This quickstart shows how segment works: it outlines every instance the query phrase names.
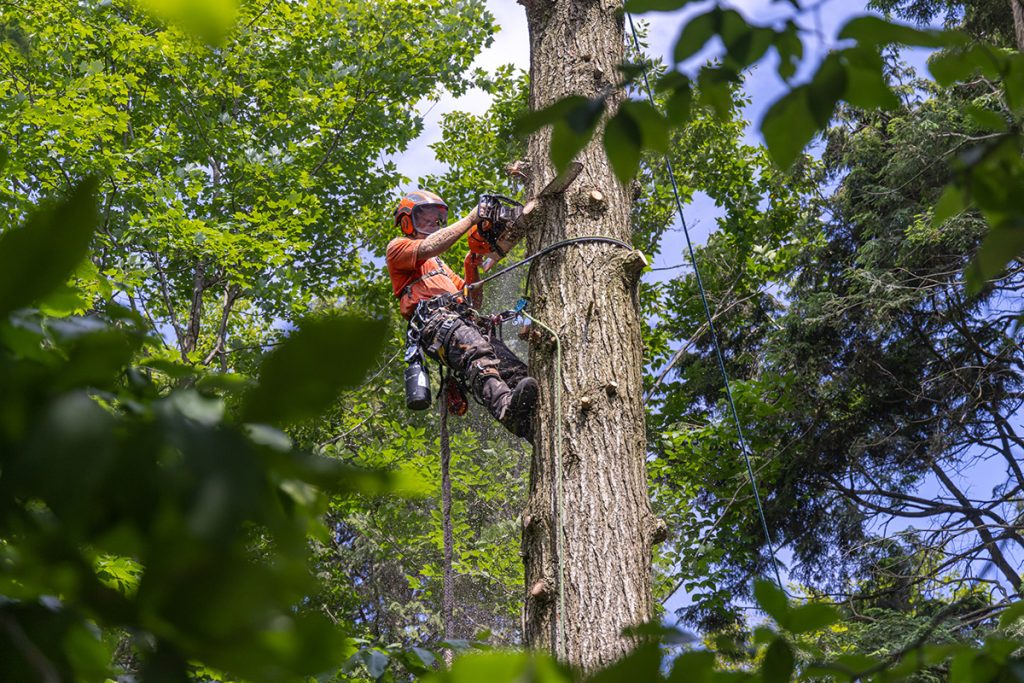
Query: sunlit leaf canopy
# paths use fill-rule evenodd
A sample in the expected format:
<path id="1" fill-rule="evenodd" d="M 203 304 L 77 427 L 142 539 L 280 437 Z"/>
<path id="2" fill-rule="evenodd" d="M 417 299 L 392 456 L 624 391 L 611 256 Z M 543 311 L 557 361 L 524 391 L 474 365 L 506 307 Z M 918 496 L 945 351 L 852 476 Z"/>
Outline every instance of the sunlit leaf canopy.
<path id="1" fill-rule="evenodd" d="M 915 486 L 976 456 L 962 443 L 1014 460 L 1020 388 L 1017 267 L 1020 56 L 966 15 L 963 34 L 860 18 L 844 28 L 844 45 L 782 100 L 762 127 L 767 149 L 744 141 L 742 69 L 776 49 L 783 78 L 791 79 L 804 49 L 797 25 L 756 26 L 728 8 L 706 8 L 681 32 L 675 55 L 690 56 L 719 35 L 728 54 L 698 74 L 670 69 L 658 77 L 653 107 L 638 93 L 603 126 L 602 138 L 618 175 L 643 181 L 633 212 L 635 242 L 650 254 L 671 243 L 671 187 L 658 162 L 667 152 L 678 170 L 684 201 L 703 191 L 723 210 L 714 235 L 698 250 L 743 422 L 751 433 L 771 527 L 793 556 L 786 593 L 752 576 L 771 574 L 728 420 L 692 273 L 645 280 L 638 298 L 644 312 L 651 478 L 656 508 L 674 533 L 655 558 L 657 596 L 683 587 L 693 600 L 680 614 L 701 636 L 654 624 L 635 629 L 636 652 L 601 672 L 574 672 L 543 655 L 486 650 L 518 643 L 521 570 L 518 519 L 528 472 L 523 452 L 483 423 L 458 424 L 453 441 L 460 639 L 442 642 L 438 613 L 442 549 L 434 420 L 405 411 L 394 356 L 400 328 L 382 271 L 371 260 L 391 237 L 390 202 L 405 170 L 387 161 L 422 131 L 421 103 L 478 84 L 495 97 L 487 114 L 445 114 L 435 153 L 449 168 L 421 181 L 467 209 L 482 189 L 516 192 L 498 166 L 523 156 L 522 132 L 554 124 L 552 158 L 566 164 L 600 129 L 607 104 L 580 98 L 526 115 L 526 77 L 509 68 L 470 74 L 469 63 L 494 30 L 481 2 L 59 4 L 1 8 L 0 299 L 0 679 L 305 680 L 611 681 L 1009 680 L 1019 671 L 1020 602 L 1010 605 L 1015 567 L 997 552 L 1015 543 L 1005 522 L 1018 499 L 1011 471 L 982 505 L 990 522 L 972 534 L 968 515 L 949 514 L 953 494 L 917 499 Z M 936 47 L 930 70 L 937 83 L 900 86 L 881 55 L 889 44 Z M 947 521 L 925 534 L 874 535 L 876 509 Z M 805 155 L 804 143 L 826 128 L 821 161 Z M 633 11 L 673 10 L 684 2 L 631 2 Z M 960 275 L 969 264 L 977 299 L 965 298 Z M 460 653 L 450 671 L 440 667 L 444 648 Z M 981 539 L 974 545 L 944 546 L 947 538 Z"/>

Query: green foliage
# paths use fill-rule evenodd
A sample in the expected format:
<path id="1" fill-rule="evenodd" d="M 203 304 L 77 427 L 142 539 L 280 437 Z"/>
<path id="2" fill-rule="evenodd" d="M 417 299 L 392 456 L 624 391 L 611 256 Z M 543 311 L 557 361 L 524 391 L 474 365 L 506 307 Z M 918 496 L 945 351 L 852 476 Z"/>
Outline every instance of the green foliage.
<path id="1" fill-rule="evenodd" d="M 830 593 L 855 596 L 879 593 L 891 596 L 883 609 L 900 612 L 918 592 L 928 601 L 973 584 L 961 552 L 990 561 L 1003 587 L 1017 586 L 1019 572 L 997 552 L 989 558 L 980 536 L 961 546 L 955 526 L 968 523 L 972 496 L 963 496 L 964 483 L 955 473 L 980 458 L 997 473 L 992 489 L 972 493 L 1000 518 L 1014 517 L 1017 448 L 1000 443 L 999 431 L 1015 440 L 1021 374 L 1012 361 L 1021 336 L 1011 311 L 990 309 L 994 301 L 1012 301 L 1021 275 L 1018 267 L 994 282 L 978 301 L 963 296 L 961 274 L 979 248 L 985 225 L 956 195 L 946 197 L 943 220 L 933 220 L 932 210 L 951 172 L 943 163 L 986 132 L 967 106 L 990 107 L 1000 98 L 996 87 L 980 83 L 971 88 L 948 90 L 910 79 L 899 94 L 909 103 L 897 110 L 868 112 L 845 107 L 828 138 L 822 162 L 836 185 L 820 203 L 806 196 L 778 224 L 725 222 L 698 253 L 744 429 L 749 436 L 760 491 L 775 541 L 794 552 L 788 576 Z M 664 552 L 677 580 L 695 601 L 680 616 L 711 631 L 732 628 L 742 617 L 731 605 L 747 589 L 738 577 L 771 571 L 727 412 L 713 348 L 703 332 L 695 281 L 686 276 L 669 284 L 661 335 L 689 340 L 675 367 L 652 398 L 659 411 L 651 420 L 656 498 L 667 506 L 682 543 Z M 928 531 L 906 529 L 885 539 L 877 526 L 892 518 Z M 917 491 L 927 481 L 941 487 L 939 497 Z M 990 361 L 974 366 L 968 358 L 982 351 Z M 964 395 L 965 382 L 978 388 L 976 394 Z M 994 432 L 982 427 L 992 419 L 1000 425 Z M 794 244 L 764 262 L 780 245 Z"/>
<path id="2" fill-rule="evenodd" d="M 742 658 L 742 666 L 734 666 L 721 653 L 706 649 L 673 650 L 672 644 L 687 641 L 679 631 L 663 628 L 641 629 L 650 632 L 629 654 L 607 667 L 586 673 L 561 666 L 546 655 L 509 652 L 469 652 L 457 657 L 452 667 L 426 676 L 424 681 L 490 681 L 497 683 L 527 681 L 535 683 L 612 683 L 642 680 L 654 682 L 679 683 L 683 681 L 773 683 L 820 680 L 885 682 L 940 680 L 939 675 L 948 671 L 948 680 L 982 682 L 1013 680 L 1024 662 L 1019 655 L 1019 644 L 1002 634 L 969 644 L 925 644 L 921 639 L 889 653 L 866 655 L 839 653 L 825 649 L 836 634 L 847 630 L 849 622 L 839 621 L 836 609 L 822 602 L 792 604 L 776 586 L 760 584 L 754 588 L 764 610 L 777 612 L 790 621 L 791 628 L 781 632 L 766 625 L 758 626 L 751 643 L 742 645 L 733 654 Z M 375 680 L 385 680 L 390 662 L 403 662 L 409 653 L 398 650 L 375 650 L 356 656 Z M 1002 622 L 1009 625 L 1021 616 L 1016 604 L 1006 612 Z M 939 618 L 928 623 L 926 633 L 942 625 Z M 795 615 L 810 615 L 815 607 L 827 609 L 813 611 L 819 616 L 812 620 Z M 793 636 L 798 631 L 808 635 Z"/>
<path id="3" fill-rule="evenodd" d="M 88 624 L 132 630 L 146 681 L 184 675 L 190 660 L 201 660 L 253 680 L 278 680 L 322 671 L 340 662 L 347 648 L 343 633 L 321 617 L 294 608 L 313 587 L 303 551 L 307 534 L 323 532 L 317 517 L 325 504 L 320 490 L 346 494 L 361 489 L 361 476 L 337 461 L 296 451 L 287 443 L 245 430 L 225 418 L 223 399 L 186 387 L 164 395 L 131 361 L 138 349 L 155 343 L 138 317 L 124 309 L 111 321 L 96 316 L 53 318 L 24 307 L 5 316 L 0 335 L 0 378 L 7 389 L 0 401 L 0 533 L 3 562 L 3 678 L 13 681 L 49 675 L 95 681 L 107 675 L 110 654 Z M 44 298 L 73 273 L 96 220 L 94 195 L 89 185 L 2 237 L 16 254 L 33 258 L 71 228 L 74 236 L 48 267 L 25 274 L 23 304 Z M 359 326 L 354 320 L 327 320 L 318 327 L 336 332 L 325 339 L 298 333 L 280 346 L 277 357 L 326 353 Z M 295 372 L 290 381 L 271 375 L 271 386 L 284 401 L 308 378 Z M 324 375 L 319 384 L 323 392 L 360 379 L 358 365 L 345 376 Z M 256 561 L 249 548 L 256 539 L 265 544 L 273 560 Z M 277 415 L 274 402 L 259 404 Z"/>
<path id="4" fill-rule="evenodd" d="M 955 183 L 964 198 L 965 207 L 977 207 L 992 230 L 967 273 L 969 290 L 976 294 L 1012 260 L 1024 253 L 1024 217 L 1015 198 L 1020 195 L 1024 148 L 1017 133 L 1024 110 L 1024 55 L 984 42 L 968 43 L 968 36 L 958 31 L 910 27 L 876 15 L 852 18 L 838 33 L 838 39 L 854 45 L 833 50 L 823 59 L 808 82 L 794 86 L 768 109 L 760 128 L 772 159 L 783 169 L 790 169 L 802 156 L 807 145 L 830 124 L 842 102 L 866 111 L 898 109 L 900 103 L 888 82 L 881 51 L 889 46 L 945 49 L 932 62 L 932 73 L 946 87 L 979 73 L 1002 84 L 1008 117 L 979 112 L 991 130 L 1000 132 L 961 153 Z M 738 84 L 742 71 L 761 60 L 772 47 L 778 56 L 780 77 L 790 79 L 803 54 L 801 30 L 792 19 L 779 26 L 755 26 L 734 10 L 717 5 L 689 19 L 680 32 L 672 54 L 676 63 L 687 61 L 717 36 L 726 50 L 719 63 L 702 66 L 695 79 L 677 68 L 659 79 L 658 90 L 672 92 L 666 114 L 651 112 L 639 121 L 628 102 L 607 118 L 603 143 L 615 173 L 623 183 L 634 177 L 644 150 L 663 151 L 666 128 L 687 125 L 692 114 L 689 105 L 693 83 L 699 84 L 702 101 L 724 117 L 728 116 L 731 85 Z M 588 141 L 601 121 L 609 94 L 595 100 L 571 97 L 524 116 L 519 131 L 524 134 L 552 124 L 551 159 L 562 170 Z M 671 11 L 689 4 L 688 0 L 650 2 L 639 0 L 627 4 L 627 11 Z M 921 11 L 913 4 L 886 1 L 875 4 L 887 7 L 899 6 L 914 18 L 934 17 L 935 10 Z M 624 64 L 626 87 L 633 86 L 643 70 Z M 988 11 L 971 7 L 965 27 L 974 28 L 969 20 Z M 805 3 L 792 1 L 797 16 L 808 9 Z M 947 4 L 962 10 L 961 2 Z"/>
<path id="5" fill-rule="evenodd" d="M 288 343 L 272 351 L 267 357 L 261 369 L 259 386 L 247 397 L 244 413 L 249 421 L 287 423 L 317 416 L 337 401 L 342 388 L 357 385 L 378 355 L 384 338 L 385 326 L 382 322 L 340 318 L 307 321 L 289 335 Z"/>
<path id="6" fill-rule="evenodd" d="M 67 194 L 86 176 L 98 182 L 102 222 L 91 247 L 94 300 L 79 303 L 79 312 L 111 300 L 131 306 L 168 340 L 161 359 L 252 372 L 263 346 L 278 333 L 277 320 L 292 322 L 325 301 L 340 300 L 383 318 L 388 310 L 387 289 L 371 256 L 380 255 L 392 235 L 388 220 L 395 186 L 404 178 L 392 162 L 380 160 L 405 148 L 423 129 L 417 107 L 444 92 L 460 94 L 475 80 L 467 71 L 478 50 L 490 41 L 493 27 L 482 1 L 422 0 L 415 2 L 241 2 L 234 25 L 216 49 L 175 27 L 168 28 L 134 3 L 123 0 L 71 7 L 59 2 L 4 8 L 4 21 L 21 27 L 28 49 L 0 42 L 0 146 L 9 150 L 7 181 L 0 189 L 0 231 L 19 224 L 41 196 Z M 229 0 L 194 3 L 170 1 L 161 4 L 197 21 L 232 4 Z"/>
<path id="7" fill-rule="evenodd" d="M 833 51 L 820 65 L 809 83 L 794 87 L 770 108 L 761 127 L 772 158 L 785 170 L 791 167 L 814 136 L 828 126 L 837 105 L 842 101 L 867 109 L 896 107 L 898 103 L 883 74 L 883 62 L 878 50 L 889 44 L 938 48 L 962 44 L 963 38 L 956 33 L 899 25 L 874 16 L 854 17 L 839 33 L 840 40 L 855 41 L 854 47 Z M 737 11 L 716 5 L 708 11 L 690 18 L 681 30 L 672 54 L 676 63 L 687 61 L 716 36 L 721 39 L 726 52 L 719 63 L 702 66 L 695 80 L 680 70 L 669 71 L 658 83 L 659 90 L 687 93 L 695 82 L 699 85 L 703 100 L 722 116 L 728 116 L 731 85 L 739 84 L 741 71 L 760 61 L 772 47 L 779 57 L 779 73 L 785 80 L 791 77 L 803 52 L 799 26 L 791 20 L 780 27 L 752 25 Z M 656 112 L 644 116 L 643 135 L 628 104 L 610 115 L 603 143 L 619 179 L 626 183 L 635 173 L 642 150 L 663 151 L 664 128 L 687 125 L 689 118 L 685 107 L 673 106 L 667 119 Z M 572 96 L 522 118 L 520 133 L 528 133 L 548 124 L 553 125 L 551 157 L 557 168 L 563 169 L 589 139 L 602 117 L 605 97 L 590 101 Z M 669 2 L 627 2 L 627 11 L 670 11 L 688 4 L 688 0 Z M 644 71 L 627 65 L 623 70 L 629 86 Z"/>

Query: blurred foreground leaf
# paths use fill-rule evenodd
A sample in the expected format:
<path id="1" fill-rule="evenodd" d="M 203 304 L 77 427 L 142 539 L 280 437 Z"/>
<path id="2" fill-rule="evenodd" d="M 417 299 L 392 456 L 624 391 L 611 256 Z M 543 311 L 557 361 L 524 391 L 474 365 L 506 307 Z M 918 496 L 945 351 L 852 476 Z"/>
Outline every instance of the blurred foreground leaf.
<path id="1" fill-rule="evenodd" d="M 292 423 L 318 415 L 328 408 L 344 389 L 357 385 L 377 358 L 384 341 L 386 326 L 384 322 L 347 316 L 310 320 L 303 324 L 266 358 L 261 371 L 259 384 L 249 395 L 245 404 L 245 420 L 251 422 Z"/>
<path id="2" fill-rule="evenodd" d="M 0 318 L 13 310 L 30 304 L 52 292 L 65 283 L 77 266 L 85 257 L 98 217 L 95 197 L 96 181 L 88 180 L 79 184 L 66 199 L 36 211 L 23 226 L 12 229 L 0 235 Z"/>

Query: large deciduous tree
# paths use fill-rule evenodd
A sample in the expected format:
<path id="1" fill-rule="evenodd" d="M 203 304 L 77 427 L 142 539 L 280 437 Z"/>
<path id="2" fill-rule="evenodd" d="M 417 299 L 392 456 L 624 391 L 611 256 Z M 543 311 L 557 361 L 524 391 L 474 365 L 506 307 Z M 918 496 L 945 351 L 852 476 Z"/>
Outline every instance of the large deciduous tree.
<path id="1" fill-rule="evenodd" d="M 368 283 L 362 268 L 366 247 L 383 248 L 391 190 L 404 176 L 386 156 L 402 150 L 423 128 L 416 104 L 468 87 L 468 66 L 494 30 L 481 1 L 421 0 L 417 2 L 321 0 L 240 2 L 238 22 L 221 47 L 211 47 L 155 21 L 125 0 L 67 5 L 58 1 L 3 7 L 0 22 L 18 27 L 21 43 L 0 43 L 0 145 L 9 151 L 8 176 L 0 186 L 0 228 L 15 224 L 40 195 L 65 191 L 86 174 L 99 177 L 103 218 L 92 263 L 113 282 L 115 300 L 130 303 L 169 339 L 166 355 L 192 362 L 230 366 L 230 348 L 253 344 L 245 329 L 267 329 L 274 320 L 302 315 L 316 298 L 344 293 L 347 282 Z"/>
<path id="2" fill-rule="evenodd" d="M 533 315 L 553 330 L 561 345 L 560 361 L 549 333 L 535 328 L 530 353 L 531 370 L 541 381 L 540 418 L 531 472 L 530 499 L 523 516 L 526 573 L 525 640 L 534 647 L 554 648 L 563 659 L 590 670 L 618 658 L 631 647 L 622 629 L 648 620 L 652 613 L 650 554 L 659 525 L 650 508 L 644 464 L 645 445 L 642 388 L 642 343 L 636 287 L 642 262 L 629 250 L 605 244 L 579 244 L 540 261 L 530 279 Z M 523 0 L 529 24 L 531 57 L 530 106 L 536 111 L 566 96 L 607 97 L 608 110 L 615 111 L 622 95 L 616 92 L 625 47 L 621 4 L 612 0 Z M 564 194 L 545 200 L 528 240 L 530 253 L 565 238 L 598 235 L 630 241 L 631 190 L 616 178 L 599 140 L 593 140 L 576 158 L 584 165 L 580 177 Z M 557 175 L 549 160 L 550 129 L 532 135 L 529 144 L 534 194 Z M 557 512 L 551 503 L 560 498 Z"/>

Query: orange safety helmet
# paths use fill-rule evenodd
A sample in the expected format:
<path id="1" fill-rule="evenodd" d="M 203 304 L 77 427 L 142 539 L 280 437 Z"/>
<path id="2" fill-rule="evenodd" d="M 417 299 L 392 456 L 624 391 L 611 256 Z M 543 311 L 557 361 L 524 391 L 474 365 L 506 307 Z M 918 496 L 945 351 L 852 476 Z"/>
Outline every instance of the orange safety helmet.
<path id="1" fill-rule="evenodd" d="M 394 212 L 395 225 L 399 227 L 405 236 L 411 236 L 415 233 L 430 234 L 438 229 L 439 225 L 418 225 L 417 216 L 420 209 L 434 206 L 442 208 L 442 224 L 447 222 L 447 215 L 448 207 L 442 198 L 431 192 L 424 190 L 416 190 L 405 195 L 400 201 Z"/>

